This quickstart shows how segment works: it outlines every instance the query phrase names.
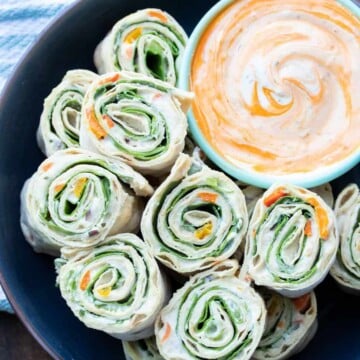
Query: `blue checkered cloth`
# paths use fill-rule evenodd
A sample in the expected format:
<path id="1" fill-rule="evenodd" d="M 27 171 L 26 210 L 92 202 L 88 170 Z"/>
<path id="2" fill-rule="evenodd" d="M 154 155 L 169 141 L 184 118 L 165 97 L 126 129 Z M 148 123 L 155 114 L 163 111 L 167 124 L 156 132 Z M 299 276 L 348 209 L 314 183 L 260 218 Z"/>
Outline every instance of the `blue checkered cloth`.
<path id="1" fill-rule="evenodd" d="M 0 92 L 1 92 L 7 80 L 11 75 L 20 58 L 36 39 L 45 26 L 62 10 L 75 0 L 0 0 Z M 1 288 L 0 286 L 0 311 L 13 312 Z"/>

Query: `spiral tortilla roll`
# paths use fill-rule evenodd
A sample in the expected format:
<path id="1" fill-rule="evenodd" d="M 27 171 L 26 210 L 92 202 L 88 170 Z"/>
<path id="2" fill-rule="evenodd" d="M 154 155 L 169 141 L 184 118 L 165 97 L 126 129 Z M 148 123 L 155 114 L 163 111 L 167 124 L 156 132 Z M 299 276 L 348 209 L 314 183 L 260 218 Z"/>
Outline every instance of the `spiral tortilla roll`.
<path id="1" fill-rule="evenodd" d="M 154 335 L 154 323 L 156 316 L 168 298 L 168 291 L 165 280 L 161 274 L 156 262 L 145 243 L 135 235 L 125 233 L 108 237 L 105 242 L 91 249 L 81 251 L 59 267 L 57 280 L 62 296 L 76 317 L 88 327 L 103 331 L 117 338 L 125 340 L 135 340 Z"/>
<path id="2" fill-rule="evenodd" d="M 244 196 L 235 183 L 223 174 L 204 166 L 199 170 L 197 162 L 194 166 L 192 158 L 182 153 L 173 167 L 169 176 L 157 189 L 147 204 L 142 218 L 141 229 L 144 239 L 150 246 L 156 258 L 166 266 L 179 273 L 189 274 L 206 269 L 233 255 L 238 249 L 247 229 L 248 220 Z"/>
<path id="3" fill-rule="evenodd" d="M 340 243 L 335 262 L 330 272 L 333 277 L 343 288 L 349 292 L 360 294 L 360 188 L 355 184 L 350 184 L 340 193 L 336 201 L 335 208 L 335 212 L 339 233 Z"/>
<path id="4" fill-rule="evenodd" d="M 298 298 L 290 299 L 269 290 L 262 288 L 260 293 L 265 301 L 267 312 L 266 324 L 264 333 L 260 342 L 253 356 L 253 359 L 262 360 L 284 360 L 304 349 L 309 342 L 314 336 L 317 329 L 317 304 L 314 292 L 308 293 Z"/>
<path id="5" fill-rule="evenodd" d="M 107 159 L 103 156 L 80 149 L 71 148 L 57 152 L 42 163 L 35 174 L 24 185 L 21 196 L 21 226 L 26 239 L 36 251 L 57 255 L 61 247 L 80 248 L 92 246 L 104 240 L 108 234 L 137 230 L 143 208 L 143 200 L 138 196 L 150 196 L 153 190 L 145 178 L 129 167 L 119 161 Z"/>
<path id="6" fill-rule="evenodd" d="M 70 147 L 79 147 L 79 142 L 80 122 L 82 105 L 86 90 L 93 81 L 99 76 L 89 70 L 72 70 L 67 72 L 62 80 L 51 92 L 49 96 L 45 99 L 43 108 L 37 133 L 37 137 L 38 145 L 46 156 L 50 156 L 57 151 L 63 149 Z"/>
<path id="7" fill-rule="evenodd" d="M 163 358 L 159 352 L 156 344 L 156 340 L 155 336 L 148 338 L 130 342 L 124 341 L 122 342 L 123 348 L 125 355 L 126 360 L 163 360 Z"/>
<path id="8" fill-rule="evenodd" d="M 142 75 L 123 71 L 104 75 L 91 85 L 85 97 L 82 118 L 80 141 L 81 147 L 109 156 L 118 158 L 142 173 L 160 175 L 169 170 L 184 147 L 184 143 L 187 129 L 187 123 L 185 112 L 192 98 L 191 94 L 172 87 L 164 82 L 158 81 Z"/>
<path id="9" fill-rule="evenodd" d="M 248 211 L 250 217 L 258 200 L 264 194 L 264 189 L 249 185 L 239 182 L 241 181 L 236 181 L 236 182 L 242 191 L 245 197 Z M 309 189 L 318 194 L 325 202 L 328 206 L 332 208 L 334 203 L 334 199 L 331 184 L 326 182 L 325 184 Z"/>
<path id="10" fill-rule="evenodd" d="M 169 83 L 175 85 L 177 81 L 185 46 L 187 42 L 187 35 L 174 18 L 165 12 L 158 9 L 144 9 L 129 15 L 119 21 L 115 24 L 110 32 L 98 46 L 95 52 L 94 57 L 95 64 L 100 74 L 117 71 L 124 70 L 140 73 Z"/>
<path id="11" fill-rule="evenodd" d="M 168 304 L 162 309 L 155 323 L 155 331 L 157 343 L 160 353 L 167 360 L 212 359 L 226 360 L 231 359 L 249 359 L 257 347 L 263 332 L 265 324 L 266 310 L 262 299 L 249 284 L 237 278 L 239 267 L 236 260 L 226 260 L 211 269 L 193 276 L 184 286 L 175 293 Z"/>
<path id="12" fill-rule="evenodd" d="M 333 212 L 317 194 L 308 190 L 292 185 L 275 184 L 266 191 L 256 204 L 249 226 L 243 271 L 247 272 L 257 285 L 262 285 L 273 289 L 286 296 L 293 297 L 298 297 L 310 291 L 324 279 L 334 261 L 339 241 Z"/>

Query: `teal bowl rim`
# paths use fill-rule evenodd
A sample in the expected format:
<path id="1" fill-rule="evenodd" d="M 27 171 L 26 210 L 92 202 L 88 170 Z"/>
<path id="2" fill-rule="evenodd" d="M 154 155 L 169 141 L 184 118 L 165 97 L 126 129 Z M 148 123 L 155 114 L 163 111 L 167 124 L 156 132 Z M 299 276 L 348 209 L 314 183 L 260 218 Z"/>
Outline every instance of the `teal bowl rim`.
<path id="1" fill-rule="evenodd" d="M 257 187 L 266 188 L 277 182 L 290 183 L 307 188 L 320 185 L 335 179 L 344 174 L 360 162 L 360 148 L 352 154 L 344 159 L 334 164 L 309 172 L 284 175 L 270 175 L 243 168 L 239 168 L 216 152 L 202 134 L 191 108 L 187 115 L 190 132 L 195 141 L 209 158 L 213 162 L 221 169 L 231 176 L 241 181 Z M 233 2 L 238 0 L 220 0 L 217 4 L 212 7 L 202 18 L 193 31 L 190 37 L 184 54 L 180 71 L 179 87 L 184 90 L 190 90 L 190 74 L 193 55 L 199 42 L 201 37 L 211 21 L 222 11 Z M 350 0 L 336 0 L 341 4 L 352 12 L 356 16 L 360 18 L 360 7 Z"/>

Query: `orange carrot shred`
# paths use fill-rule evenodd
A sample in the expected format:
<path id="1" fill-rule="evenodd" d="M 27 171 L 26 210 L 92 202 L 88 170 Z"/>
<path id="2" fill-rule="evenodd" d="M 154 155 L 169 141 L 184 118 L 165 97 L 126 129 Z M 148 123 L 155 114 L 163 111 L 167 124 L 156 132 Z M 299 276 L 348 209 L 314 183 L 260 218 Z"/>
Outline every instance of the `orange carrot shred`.
<path id="1" fill-rule="evenodd" d="M 115 74 L 108 77 L 106 77 L 100 81 L 99 80 L 99 85 L 102 85 L 108 83 L 115 82 L 120 79 L 120 75 L 119 73 L 115 73 Z"/>
<path id="2" fill-rule="evenodd" d="M 105 130 L 102 128 L 97 119 L 95 115 L 94 109 L 90 109 L 86 112 L 89 122 L 89 129 L 99 140 L 104 138 L 107 134 Z"/>
<path id="3" fill-rule="evenodd" d="M 86 290 L 87 287 L 90 281 L 90 271 L 87 271 L 84 275 L 80 283 L 80 288 L 82 291 Z"/>
<path id="4" fill-rule="evenodd" d="M 104 115 L 103 118 L 106 122 L 109 128 L 111 128 L 115 126 L 114 122 L 108 115 Z"/>
<path id="5" fill-rule="evenodd" d="M 307 310 L 310 304 L 310 294 L 306 294 L 301 296 L 300 297 L 291 299 L 295 307 L 299 312 L 303 312 Z"/>
<path id="6" fill-rule="evenodd" d="M 166 23 L 168 20 L 168 19 L 162 12 L 154 10 L 150 10 L 146 13 L 150 16 L 158 19 L 162 22 Z"/>
<path id="7" fill-rule="evenodd" d="M 166 322 L 165 327 L 165 331 L 163 337 L 161 339 L 161 343 L 163 343 L 168 340 L 168 339 L 170 336 L 171 332 L 171 328 L 168 322 L 167 324 Z"/>
<path id="8" fill-rule="evenodd" d="M 307 236 L 311 236 L 312 234 L 311 221 L 309 220 L 308 219 L 305 225 L 304 232 L 304 234 Z"/>
<path id="9" fill-rule="evenodd" d="M 246 274 L 244 278 L 245 281 L 248 282 L 252 282 L 252 277 L 248 274 Z"/>
<path id="10" fill-rule="evenodd" d="M 264 200 L 264 202 L 265 206 L 269 207 L 282 197 L 283 197 L 289 194 L 283 187 L 279 187 L 271 194 L 267 196 Z"/>
<path id="11" fill-rule="evenodd" d="M 134 52 L 132 48 L 133 47 L 128 47 L 126 50 L 126 57 L 127 55 L 128 59 L 131 59 L 133 55 L 133 51 Z"/>
<path id="12" fill-rule="evenodd" d="M 54 189 L 56 194 L 60 192 L 65 186 L 65 184 L 59 184 L 57 185 L 56 185 Z"/>
<path id="13" fill-rule="evenodd" d="M 51 162 L 46 162 L 42 165 L 41 169 L 45 172 L 49 170 L 53 165 L 53 163 Z"/>
<path id="14" fill-rule="evenodd" d="M 328 229 L 329 221 L 327 214 L 325 210 L 320 204 L 317 199 L 313 198 L 309 198 L 311 199 L 307 199 L 307 202 L 314 207 L 316 215 L 316 220 L 320 230 L 320 235 L 323 240 L 327 239 L 329 235 L 329 233 Z"/>
<path id="15" fill-rule="evenodd" d="M 215 203 L 217 199 L 218 195 L 213 193 L 203 192 L 202 193 L 198 193 L 197 196 L 203 200 L 208 202 Z"/>

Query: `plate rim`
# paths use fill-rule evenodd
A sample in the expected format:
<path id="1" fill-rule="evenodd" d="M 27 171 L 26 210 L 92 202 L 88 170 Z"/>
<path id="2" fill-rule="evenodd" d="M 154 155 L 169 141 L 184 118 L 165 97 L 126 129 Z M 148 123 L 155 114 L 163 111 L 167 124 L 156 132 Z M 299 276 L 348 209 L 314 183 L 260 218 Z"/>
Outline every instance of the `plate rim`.
<path id="1" fill-rule="evenodd" d="M 86 3 L 86 1 L 80 0 L 74 0 L 73 2 L 65 5 L 49 22 L 40 32 L 34 41 L 22 55 L 18 61 L 0 93 L 0 108 L 2 108 L 6 102 L 8 89 L 12 87 L 23 70 L 29 57 L 36 52 L 41 43 L 53 32 L 56 32 L 57 29 L 66 18 L 72 14 L 78 12 Z M 35 340 L 52 358 L 61 360 L 60 355 L 46 338 L 40 332 L 30 319 L 23 311 L 20 306 L 16 301 L 13 293 L 4 276 L 1 264 L 0 265 L 0 283 L 9 302 L 16 315 Z"/>

